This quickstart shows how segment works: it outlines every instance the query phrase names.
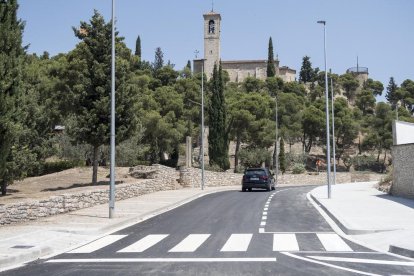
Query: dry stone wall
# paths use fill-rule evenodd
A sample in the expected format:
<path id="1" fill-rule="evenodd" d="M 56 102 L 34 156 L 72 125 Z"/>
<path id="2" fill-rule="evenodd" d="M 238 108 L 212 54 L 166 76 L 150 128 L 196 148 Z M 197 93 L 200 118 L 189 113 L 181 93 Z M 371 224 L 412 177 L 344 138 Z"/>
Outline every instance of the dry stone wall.
<path id="1" fill-rule="evenodd" d="M 94 191 L 58 195 L 43 200 L 12 204 L 0 205 L 0 225 L 4 225 L 33 220 L 40 218 L 64 213 L 101 204 L 109 203 L 109 187 L 94 187 Z M 142 195 L 159 191 L 170 190 L 176 189 L 180 187 L 177 183 L 178 173 L 175 169 L 159 165 L 148 167 L 149 171 L 155 170 L 154 179 L 148 179 L 132 184 L 116 184 L 116 200 L 121 200 Z"/>

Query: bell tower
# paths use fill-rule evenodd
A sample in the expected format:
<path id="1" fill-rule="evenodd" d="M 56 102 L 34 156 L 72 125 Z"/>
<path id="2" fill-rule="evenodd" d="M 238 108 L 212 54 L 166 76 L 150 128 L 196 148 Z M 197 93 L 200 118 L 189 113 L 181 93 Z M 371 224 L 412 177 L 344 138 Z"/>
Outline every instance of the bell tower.
<path id="1" fill-rule="evenodd" d="M 220 14 L 216 13 L 212 9 L 212 11 L 208 13 L 203 15 L 204 19 L 204 70 L 208 80 L 212 77 L 214 65 L 216 62 L 218 66 L 220 59 L 220 32 L 221 18 Z"/>

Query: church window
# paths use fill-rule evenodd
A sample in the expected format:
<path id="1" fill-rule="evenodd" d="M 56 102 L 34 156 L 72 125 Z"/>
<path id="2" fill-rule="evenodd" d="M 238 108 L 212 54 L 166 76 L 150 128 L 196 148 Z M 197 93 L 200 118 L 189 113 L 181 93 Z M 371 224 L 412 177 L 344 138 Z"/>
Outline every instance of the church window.
<path id="1" fill-rule="evenodd" d="M 210 34 L 214 34 L 215 32 L 215 24 L 214 20 L 210 20 L 208 24 L 209 24 L 208 29 L 208 33 Z"/>

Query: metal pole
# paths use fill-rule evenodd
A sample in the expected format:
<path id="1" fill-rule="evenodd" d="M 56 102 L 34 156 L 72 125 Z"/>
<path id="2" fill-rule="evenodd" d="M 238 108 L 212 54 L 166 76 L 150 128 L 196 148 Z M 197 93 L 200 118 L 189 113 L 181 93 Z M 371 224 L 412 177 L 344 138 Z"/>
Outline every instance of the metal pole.
<path id="1" fill-rule="evenodd" d="M 329 119 L 329 106 L 328 87 L 327 66 L 326 44 L 326 21 L 318 21 L 317 23 L 323 24 L 324 28 L 324 52 L 325 74 L 325 101 L 326 123 L 326 129 L 327 151 L 326 157 L 327 161 L 327 179 L 328 197 L 330 200 L 331 196 L 330 173 L 331 168 L 330 161 L 330 140 Z"/>
<path id="2" fill-rule="evenodd" d="M 110 133 L 111 131 L 110 138 L 110 184 L 109 205 L 109 218 L 113 218 L 115 211 L 115 23 L 114 19 L 115 7 L 115 0 L 112 0 L 112 48 L 111 83 L 111 126 Z"/>
<path id="3" fill-rule="evenodd" d="M 336 183 L 336 151 L 335 134 L 335 130 L 334 132 L 335 127 L 334 110 L 334 98 L 333 79 L 331 74 L 331 89 L 332 97 L 331 101 L 332 105 L 331 104 L 332 114 L 332 136 L 333 158 L 333 185 L 337 184 Z"/>
<path id="4" fill-rule="evenodd" d="M 201 189 L 204 190 L 204 58 L 202 61 L 202 74 L 201 93 Z"/>
<path id="5" fill-rule="evenodd" d="M 276 160 L 275 165 L 276 163 L 275 170 L 275 179 L 277 185 L 278 175 L 278 152 L 277 148 L 278 136 L 278 126 L 277 122 L 278 114 L 278 110 L 277 95 L 275 98 L 275 126 L 276 130 L 275 153 L 276 157 L 275 155 Z"/>

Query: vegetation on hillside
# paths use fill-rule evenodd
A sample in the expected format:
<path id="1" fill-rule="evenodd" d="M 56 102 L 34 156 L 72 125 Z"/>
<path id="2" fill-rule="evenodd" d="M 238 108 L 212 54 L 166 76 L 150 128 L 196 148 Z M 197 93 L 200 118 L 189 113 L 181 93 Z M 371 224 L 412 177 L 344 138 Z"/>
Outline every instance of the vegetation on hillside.
<path id="1" fill-rule="evenodd" d="M 0 145 L 0 181 L 2 185 L 2 195 L 6 194 L 6 186 L 21 178 L 81 163 L 88 165 L 106 165 L 108 160 L 110 84 L 111 25 L 96 11 L 88 22 L 81 22 L 73 31 L 79 42 L 71 51 L 51 57 L 46 52 L 40 56 L 28 53 L 22 44 L 23 22 L 17 19 L 17 0 L 0 1 Z M 268 68 L 268 77 L 265 81 L 250 77 L 239 83 L 228 82 L 228 77 L 218 64 L 210 81 L 205 84 L 206 96 L 206 125 L 210 127 L 209 146 L 211 167 L 229 168 L 228 148 L 230 140 L 236 144 L 235 160 L 236 170 L 253 165 L 272 164 L 271 149 L 275 144 L 275 97 L 278 104 L 277 120 L 282 151 L 279 155 L 281 170 L 293 170 L 299 173 L 313 160 L 309 154 L 314 147 L 325 147 L 325 122 L 324 73 L 311 66 L 310 57 L 304 56 L 298 82 L 286 82 L 275 76 L 272 68 Z M 169 61 L 165 64 L 161 48 L 156 48 L 154 62 L 141 60 L 141 38 L 137 38 L 134 54 L 117 33 L 116 46 L 116 90 L 117 164 L 128 165 L 159 163 L 176 166 L 186 136 L 191 136 L 198 147 L 200 139 L 201 74 L 192 74 L 190 62 L 180 71 Z M 414 81 L 404 80 L 399 87 L 392 77 L 386 91 L 387 103 L 376 103 L 375 96 L 381 95 L 384 85 L 370 78 L 362 85 L 354 74 L 330 74 L 335 94 L 335 138 L 336 158 L 347 168 L 351 167 L 384 171 L 387 164 L 392 141 L 391 124 L 398 114 L 399 119 L 413 122 L 414 102 Z M 58 157 L 60 163 L 55 166 L 48 164 L 51 157 Z M 273 42 L 269 39 L 269 58 L 273 61 Z M 293 153 L 292 148 L 296 144 L 302 144 L 302 151 Z"/>

